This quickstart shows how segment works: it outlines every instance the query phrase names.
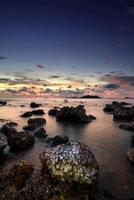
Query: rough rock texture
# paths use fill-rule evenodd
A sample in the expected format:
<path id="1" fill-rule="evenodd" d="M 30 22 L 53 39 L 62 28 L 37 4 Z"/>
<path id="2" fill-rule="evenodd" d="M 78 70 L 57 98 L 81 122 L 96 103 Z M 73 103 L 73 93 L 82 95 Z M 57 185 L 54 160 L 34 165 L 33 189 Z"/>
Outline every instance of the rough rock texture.
<path id="1" fill-rule="evenodd" d="M 129 149 L 126 155 L 127 160 L 132 164 L 134 164 L 134 148 L 130 149 Z"/>
<path id="2" fill-rule="evenodd" d="M 134 124 L 121 124 L 120 123 L 119 128 L 123 129 L 134 132 Z"/>
<path id="3" fill-rule="evenodd" d="M 0 164 L 2 162 L 4 154 L 3 153 L 4 148 L 7 146 L 7 141 L 5 136 L 1 133 L 0 134 Z"/>
<path id="4" fill-rule="evenodd" d="M 32 145 L 33 145 L 35 141 L 34 136 L 31 135 L 27 132 L 17 132 L 15 133 L 10 135 L 10 137 L 8 137 L 8 144 L 10 147 L 12 151 L 17 151 L 27 148 Z"/>
<path id="5" fill-rule="evenodd" d="M 43 170 L 46 171 L 48 170 L 51 176 L 57 178 L 62 181 L 65 182 L 78 182 L 79 184 L 83 184 L 94 185 L 98 180 L 98 171 L 99 171 L 97 162 L 93 154 L 87 146 L 81 143 L 77 142 L 71 142 L 71 143 L 59 145 L 55 147 L 48 149 L 43 153 L 40 155 L 40 159 L 42 164 Z"/>
<path id="6" fill-rule="evenodd" d="M 34 169 L 32 164 L 27 161 L 23 160 L 24 161 L 21 161 L 17 163 L 12 167 L 8 175 L 9 179 L 10 179 L 10 184 L 11 182 L 14 186 L 15 184 L 15 187 L 19 189 L 23 187 L 26 181 L 31 175 Z"/>
<path id="7" fill-rule="evenodd" d="M 86 123 L 91 122 L 92 118 L 91 117 L 86 115 L 86 110 L 85 110 L 83 105 L 80 105 L 76 107 L 65 107 L 61 108 L 57 115 L 56 116 L 57 121 L 64 121 L 76 123 Z"/>

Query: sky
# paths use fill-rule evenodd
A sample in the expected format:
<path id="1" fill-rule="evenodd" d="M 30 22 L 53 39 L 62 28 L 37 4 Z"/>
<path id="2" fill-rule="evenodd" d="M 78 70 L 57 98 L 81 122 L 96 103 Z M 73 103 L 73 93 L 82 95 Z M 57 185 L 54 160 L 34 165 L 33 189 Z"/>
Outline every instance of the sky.
<path id="1" fill-rule="evenodd" d="M 84 95 L 97 95 L 106 98 L 115 98 L 134 97 L 134 0 L 46 0 L 0 0 L 0 97 L 9 96 L 30 96 L 53 97 L 80 97 Z"/>

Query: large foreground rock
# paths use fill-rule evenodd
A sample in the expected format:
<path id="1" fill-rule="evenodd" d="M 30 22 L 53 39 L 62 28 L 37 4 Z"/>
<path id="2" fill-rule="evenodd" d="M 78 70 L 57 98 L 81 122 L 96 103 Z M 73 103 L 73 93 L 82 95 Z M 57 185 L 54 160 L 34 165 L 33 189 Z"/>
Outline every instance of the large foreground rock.
<path id="1" fill-rule="evenodd" d="M 45 174 L 45 171 L 49 171 L 50 175 L 64 182 L 76 182 L 80 184 L 85 184 L 92 185 L 98 182 L 98 174 L 99 170 L 97 162 L 93 154 L 87 146 L 79 142 L 71 142 L 71 143 L 59 145 L 55 147 L 47 149 L 45 152 L 40 155 L 40 158 L 44 172 Z"/>
<path id="2" fill-rule="evenodd" d="M 86 123 L 91 122 L 92 119 L 93 118 L 87 115 L 86 114 L 86 110 L 85 110 L 83 105 L 80 105 L 76 107 L 65 107 L 61 108 L 59 112 L 57 113 L 56 117 L 57 121 L 64 121 L 76 123 Z"/>

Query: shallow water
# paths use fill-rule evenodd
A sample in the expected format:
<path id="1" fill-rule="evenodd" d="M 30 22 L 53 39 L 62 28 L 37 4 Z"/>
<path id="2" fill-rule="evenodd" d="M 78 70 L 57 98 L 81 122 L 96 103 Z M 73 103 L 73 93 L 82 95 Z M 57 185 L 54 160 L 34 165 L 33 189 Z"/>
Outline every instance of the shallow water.
<path id="1" fill-rule="evenodd" d="M 81 141 L 87 144 L 94 153 L 99 164 L 100 168 L 100 177 L 99 188 L 110 191 L 115 195 L 117 199 L 124 200 L 130 199 L 128 198 L 134 195 L 134 168 L 128 164 L 125 158 L 126 151 L 131 147 L 131 137 L 132 133 L 118 128 L 119 122 L 113 121 L 112 115 L 103 112 L 103 108 L 106 103 L 111 103 L 113 100 L 103 99 L 81 99 L 83 100 L 75 99 L 69 99 L 69 103 L 64 104 L 64 99 L 52 99 L 46 100 L 39 99 L 36 101 L 43 104 L 43 108 L 46 114 L 44 116 L 47 121 L 45 128 L 49 137 L 57 135 L 66 135 L 70 138 L 76 140 Z M 87 114 L 92 114 L 98 118 L 87 125 L 73 125 L 66 123 L 60 123 L 56 122 L 55 118 L 48 116 L 47 111 L 55 106 L 59 106 L 60 107 L 64 105 L 75 106 L 79 105 L 81 100 L 86 107 Z M 34 146 L 29 149 L 16 154 L 11 153 L 6 149 L 7 156 L 4 162 L 1 166 L 0 170 L 3 172 L 7 172 L 14 163 L 19 160 L 26 159 L 30 161 L 34 164 L 37 172 L 41 167 L 39 159 L 39 153 L 44 150 L 44 141 L 36 138 Z M 10 99 L 7 106 L 0 107 L 0 118 L 19 123 L 18 129 L 20 130 L 27 123 L 27 119 L 21 118 L 20 115 L 26 111 L 31 110 L 29 106 L 31 99 Z M 133 104 L 134 104 L 134 100 L 124 100 Z M 26 107 L 19 107 L 23 104 Z M 4 122 L 0 122 L 1 126 Z"/>

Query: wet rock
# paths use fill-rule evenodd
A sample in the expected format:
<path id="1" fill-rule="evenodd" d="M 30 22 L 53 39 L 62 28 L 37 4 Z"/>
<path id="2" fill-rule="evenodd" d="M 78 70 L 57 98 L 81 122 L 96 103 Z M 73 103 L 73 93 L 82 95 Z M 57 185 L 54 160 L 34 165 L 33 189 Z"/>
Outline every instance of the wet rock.
<path id="1" fill-rule="evenodd" d="M 35 141 L 34 136 L 31 135 L 27 132 L 14 132 L 16 133 L 12 133 L 8 138 L 8 145 L 9 145 L 11 150 L 14 151 L 19 151 L 23 149 L 25 149 L 29 147 L 34 144 Z"/>
<path id="2" fill-rule="evenodd" d="M 3 151 L 6 146 L 7 146 L 7 140 L 5 136 L 1 133 L 0 134 L 0 164 L 2 162 L 3 158 Z"/>
<path id="3" fill-rule="evenodd" d="M 34 124 L 29 124 L 25 126 L 23 126 L 23 130 L 29 131 L 32 132 L 30 131 L 35 131 L 39 126 L 40 125 L 36 124 L 32 123 Z"/>
<path id="4" fill-rule="evenodd" d="M 46 130 L 43 128 L 38 129 L 37 131 L 35 131 L 34 135 L 39 138 L 42 138 L 43 139 L 47 137 Z"/>
<path id="5" fill-rule="evenodd" d="M 17 126 L 18 124 L 15 122 L 8 122 L 7 125 L 12 128 L 13 127 Z"/>
<path id="6" fill-rule="evenodd" d="M 46 119 L 42 118 L 32 118 L 28 120 L 28 124 L 36 124 L 40 125 L 40 126 L 45 124 L 46 123 Z"/>
<path id="7" fill-rule="evenodd" d="M 25 161 L 21 161 L 14 165 L 11 169 L 8 175 L 8 179 L 10 180 L 10 184 L 15 186 L 15 188 L 20 189 L 24 186 L 26 182 L 31 176 L 34 170 L 34 169 L 33 165 L 29 162 L 24 160 Z"/>
<path id="8" fill-rule="evenodd" d="M 45 173 L 46 171 L 50 173 L 50 176 L 54 177 L 64 182 L 77 182 L 80 184 L 85 184 L 92 185 L 92 186 L 98 182 L 98 174 L 99 170 L 97 162 L 93 154 L 87 146 L 82 143 L 78 142 L 71 142 L 71 143 L 59 145 L 55 147 L 47 149 L 44 153 L 40 154 L 40 159 L 42 164 L 43 172 Z"/>
<path id="9" fill-rule="evenodd" d="M 134 124 L 121 124 L 120 123 L 119 128 L 123 129 L 134 132 Z"/>
<path id="10" fill-rule="evenodd" d="M 6 101 L 0 101 L 0 106 L 4 106 L 8 103 Z"/>
<path id="11" fill-rule="evenodd" d="M 10 135 L 15 133 L 16 135 L 17 131 L 17 130 L 11 126 L 11 123 L 9 126 L 9 123 L 7 123 L 3 125 L 1 129 L 1 131 L 7 138 L 11 136 Z"/>
<path id="12" fill-rule="evenodd" d="M 37 110 L 33 110 L 32 113 L 34 115 L 44 115 L 45 114 L 43 110 L 41 109 Z"/>
<path id="13" fill-rule="evenodd" d="M 41 106 L 43 105 L 35 102 L 31 102 L 30 107 L 32 108 L 36 108 Z"/>
<path id="14" fill-rule="evenodd" d="M 105 112 L 112 113 L 118 109 L 123 107 L 122 106 L 119 102 L 115 101 L 113 101 L 112 104 L 106 104 L 103 110 Z"/>
<path id="15" fill-rule="evenodd" d="M 69 142 L 69 138 L 66 136 L 61 136 L 57 135 L 57 136 L 50 138 L 47 139 L 47 143 L 48 141 L 52 147 L 55 146 L 62 144 L 65 144 Z"/>
<path id="16" fill-rule="evenodd" d="M 57 121 L 65 121 L 75 123 L 87 123 L 91 122 L 92 119 L 90 118 L 91 117 L 86 115 L 86 110 L 85 110 L 83 105 L 80 105 L 76 107 L 65 107 L 61 108 L 57 115 L 56 116 Z"/>
<path id="17" fill-rule="evenodd" d="M 114 120 L 132 120 L 134 117 L 134 107 L 130 107 L 126 108 L 127 107 L 123 107 L 119 109 L 117 109 L 117 110 L 113 112 L 113 116 Z"/>
<path id="18" fill-rule="evenodd" d="M 88 116 L 93 120 L 97 119 L 96 118 L 95 116 L 91 115 Z"/>
<path id="19" fill-rule="evenodd" d="M 131 147 L 134 147 L 134 135 L 131 135 Z"/>
<path id="20" fill-rule="evenodd" d="M 54 108 L 52 110 L 51 108 L 48 112 L 49 115 L 52 116 L 56 116 L 58 114 L 59 110 L 60 109 Z"/>
<path id="21" fill-rule="evenodd" d="M 27 112 L 26 112 L 20 116 L 23 117 L 27 117 L 25 118 L 30 117 L 31 117 L 33 113 L 29 111 Z"/>
<path id="22" fill-rule="evenodd" d="M 126 155 L 127 160 L 132 164 L 134 164 L 134 148 L 130 149 L 129 149 Z"/>
<path id="23" fill-rule="evenodd" d="M 132 104 L 125 102 L 121 102 L 119 103 L 123 106 L 127 106 Z"/>

